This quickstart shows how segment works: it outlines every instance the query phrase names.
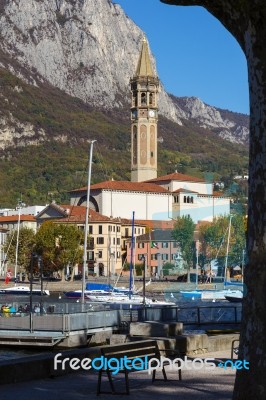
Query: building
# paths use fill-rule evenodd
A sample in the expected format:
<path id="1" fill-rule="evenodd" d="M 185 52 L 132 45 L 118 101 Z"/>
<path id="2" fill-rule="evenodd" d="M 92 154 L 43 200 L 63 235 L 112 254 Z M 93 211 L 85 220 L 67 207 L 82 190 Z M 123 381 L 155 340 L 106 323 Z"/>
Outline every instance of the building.
<path id="1" fill-rule="evenodd" d="M 123 264 L 126 258 L 126 241 L 131 237 L 132 233 L 131 221 L 123 219 L 106 217 L 92 209 L 89 210 L 88 229 L 89 236 L 87 257 L 88 263 L 88 272 L 97 276 L 109 276 L 113 277 L 121 272 Z M 76 225 L 80 230 L 85 231 L 86 207 L 82 206 L 60 205 L 52 203 L 36 216 L 38 227 L 45 221 L 52 221 L 55 223 Z M 144 224 L 136 222 L 134 234 L 139 235 L 144 233 L 146 228 Z M 81 272 L 82 266 L 77 266 L 75 273 L 76 275 Z"/>
<path id="2" fill-rule="evenodd" d="M 114 218 L 130 219 L 134 210 L 137 220 L 169 220 L 188 215 L 197 223 L 202 220 L 211 221 L 216 217 L 230 214 L 230 198 L 213 193 L 213 184 L 203 179 L 182 174 L 176 172 L 165 176 L 157 177 L 157 136 L 158 106 L 157 102 L 159 82 L 153 70 L 146 39 L 143 39 L 142 46 L 139 59 L 134 77 L 130 80 L 131 91 L 131 181 L 106 181 L 91 185 L 89 204 L 90 208 L 101 214 Z M 71 205 L 82 206 L 87 205 L 87 186 L 70 191 Z"/>
<path id="3" fill-rule="evenodd" d="M 132 98 L 131 99 L 131 181 L 136 182 L 140 182 L 155 178 L 157 177 L 157 132 L 158 110 L 157 98 L 158 94 L 159 82 L 158 78 L 154 73 L 151 62 L 147 42 L 144 37 L 142 44 L 140 55 L 135 75 L 130 81 Z"/>
<path id="4" fill-rule="evenodd" d="M 163 220 L 165 221 L 188 215 L 197 223 L 202 220 L 211 222 L 216 217 L 227 215 L 230 213 L 230 198 L 219 195 L 213 192 L 212 184 L 202 179 L 178 173 L 174 173 L 144 182 L 114 181 L 106 181 L 91 185 L 90 192 L 90 207 L 101 214 L 115 218 L 125 218 L 130 219 L 134 210 L 137 220 Z M 70 192 L 71 199 L 70 201 L 72 205 L 81 205 L 85 206 L 87 201 L 87 186 Z"/>
<path id="5" fill-rule="evenodd" d="M 136 237 L 135 244 L 135 263 L 140 264 L 145 262 L 147 270 L 145 275 L 152 277 L 157 277 L 159 278 L 165 275 L 176 275 L 184 273 L 184 265 L 179 246 L 172 236 L 172 230 L 168 229 L 157 229 Z M 130 255 L 131 243 L 129 240 L 127 243 L 127 254 Z M 164 269 L 164 265 L 169 265 L 169 264 L 173 265 L 171 269 Z"/>

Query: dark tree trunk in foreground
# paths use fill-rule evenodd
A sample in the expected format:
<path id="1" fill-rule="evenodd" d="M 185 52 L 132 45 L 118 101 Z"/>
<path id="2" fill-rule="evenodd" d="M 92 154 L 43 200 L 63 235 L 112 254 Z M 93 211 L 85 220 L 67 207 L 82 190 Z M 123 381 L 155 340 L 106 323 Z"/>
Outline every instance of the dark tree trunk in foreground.
<path id="1" fill-rule="evenodd" d="M 248 66 L 250 101 L 250 140 L 249 183 L 248 232 L 247 248 L 248 252 L 248 264 L 245 271 L 245 283 L 247 287 L 247 295 L 243 304 L 243 323 L 242 323 L 239 359 L 249 361 L 249 370 L 238 370 L 236 379 L 233 399 L 238 400 L 266 400 L 266 252 L 265 248 L 266 242 L 266 0 L 160 0 L 171 5 L 197 5 L 205 8 L 219 20 L 237 40 L 246 56 Z"/>

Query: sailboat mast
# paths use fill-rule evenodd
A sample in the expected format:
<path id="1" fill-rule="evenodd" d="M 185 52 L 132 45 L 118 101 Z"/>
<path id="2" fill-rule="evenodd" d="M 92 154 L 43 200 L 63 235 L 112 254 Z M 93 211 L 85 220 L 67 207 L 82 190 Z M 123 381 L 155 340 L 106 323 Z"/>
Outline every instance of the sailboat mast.
<path id="1" fill-rule="evenodd" d="M 226 253 L 225 264 L 224 281 L 225 282 L 226 282 L 227 274 L 228 261 L 229 247 L 230 238 L 231 230 L 231 225 L 232 215 L 230 215 L 229 226 L 227 241 L 227 246 Z"/>
<path id="2" fill-rule="evenodd" d="M 134 248 L 135 243 L 134 236 L 134 227 L 135 213 L 133 210 L 132 223 L 132 228 L 131 245 L 131 249 L 130 266 L 130 273 L 129 290 L 129 294 L 130 298 L 131 298 L 133 287 L 133 266 Z"/>
<path id="3" fill-rule="evenodd" d="M 88 177 L 87 192 L 86 213 L 85 222 L 84 243 L 83 263 L 82 276 L 82 289 L 81 302 L 84 303 L 85 301 L 85 282 L 86 278 L 87 258 L 87 250 L 88 230 L 89 206 L 91 180 L 92 155 L 93 153 L 93 144 L 97 141 L 93 139 L 90 143 L 90 154 L 89 158 Z"/>

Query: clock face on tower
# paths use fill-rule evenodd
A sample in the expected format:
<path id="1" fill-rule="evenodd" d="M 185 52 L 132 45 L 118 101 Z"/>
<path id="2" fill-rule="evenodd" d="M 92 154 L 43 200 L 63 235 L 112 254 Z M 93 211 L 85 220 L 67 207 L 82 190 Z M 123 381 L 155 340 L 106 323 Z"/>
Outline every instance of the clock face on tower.
<path id="1" fill-rule="evenodd" d="M 149 117 L 155 117 L 155 110 L 149 110 Z"/>

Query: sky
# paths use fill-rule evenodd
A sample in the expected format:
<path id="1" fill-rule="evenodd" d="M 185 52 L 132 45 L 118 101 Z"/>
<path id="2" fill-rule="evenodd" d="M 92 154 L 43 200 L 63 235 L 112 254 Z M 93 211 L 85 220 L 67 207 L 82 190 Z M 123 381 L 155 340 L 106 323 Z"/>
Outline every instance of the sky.
<path id="1" fill-rule="evenodd" d="M 203 8 L 195 6 L 170 6 L 162 3 L 158 0 L 115 0 L 112 2 L 120 4 L 126 13 L 145 33 L 148 39 L 152 53 L 155 57 L 159 77 L 167 92 L 179 97 L 188 96 L 198 97 L 207 104 L 220 108 L 249 115 L 248 79 L 246 59 L 243 52 L 235 39 L 223 26 L 220 22 Z"/>

